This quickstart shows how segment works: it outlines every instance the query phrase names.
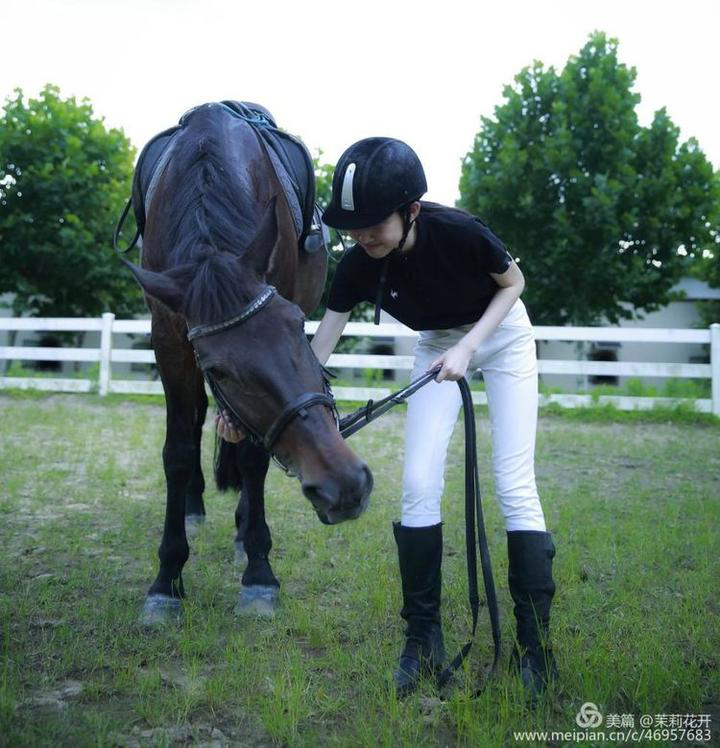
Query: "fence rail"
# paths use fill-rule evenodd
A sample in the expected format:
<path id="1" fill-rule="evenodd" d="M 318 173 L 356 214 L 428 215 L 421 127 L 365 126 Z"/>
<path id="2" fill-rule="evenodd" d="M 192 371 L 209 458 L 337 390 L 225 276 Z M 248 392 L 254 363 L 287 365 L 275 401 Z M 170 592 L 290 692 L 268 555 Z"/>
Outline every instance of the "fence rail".
<path id="1" fill-rule="evenodd" d="M 698 410 L 720 416 L 720 324 L 712 324 L 708 330 L 661 328 L 566 327 L 539 326 L 534 328 L 536 339 L 544 341 L 574 341 L 705 344 L 710 346 L 710 364 L 679 363 L 615 362 L 576 360 L 538 360 L 540 374 L 569 374 L 697 378 L 711 380 L 711 398 L 690 400 L 678 398 L 615 396 L 599 396 L 599 403 L 611 403 L 622 410 L 643 409 L 680 402 L 690 402 Z M 0 388 L 15 388 L 67 392 L 90 392 L 97 389 L 102 396 L 111 393 L 162 394 L 162 384 L 156 381 L 122 380 L 112 378 L 112 363 L 155 363 L 154 351 L 113 347 L 113 334 L 150 334 L 150 320 L 116 320 L 114 314 L 106 313 L 100 318 L 0 318 L 0 331 L 69 332 L 100 332 L 100 348 L 64 348 L 21 346 L 0 346 L 0 359 L 86 362 L 99 363 L 99 380 L 88 379 L 31 377 L 0 377 Z M 356 354 L 333 354 L 327 363 L 330 367 L 394 370 L 412 369 L 413 356 Z M 378 325 L 354 322 L 347 325 L 342 335 L 350 337 L 417 338 L 417 333 L 402 325 L 385 323 Z M 388 388 L 368 387 L 336 387 L 334 391 L 338 401 L 377 399 L 389 393 Z M 541 396 L 541 404 L 557 403 L 565 407 L 577 407 L 592 404 L 592 395 L 553 394 Z M 486 403 L 485 392 L 473 392 L 473 401 L 479 404 Z M 318 322 L 306 322 L 306 333 L 313 334 L 317 330 Z"/>

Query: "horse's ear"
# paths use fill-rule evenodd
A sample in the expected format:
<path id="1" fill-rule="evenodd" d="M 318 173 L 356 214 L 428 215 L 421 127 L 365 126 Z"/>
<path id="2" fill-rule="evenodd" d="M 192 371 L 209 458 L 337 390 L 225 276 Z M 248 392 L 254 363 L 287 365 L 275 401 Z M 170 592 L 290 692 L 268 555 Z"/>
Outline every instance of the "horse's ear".
<path id="1" fill-rule="evenodd" d="M 122 258 L 122 262 L 131 270 L 145 293 L 161 302 L 173 312 L 180 313 L 185 295 L 185 288 L 172 273 L 160 273 L 144 269 Z"/>
<path id="2" fill-rule="evenodd" d="M 277 199 L 274 195 L 266 208 L 255 236 L 247 249 L 242 255 L 243 263 L 262 277 L 266 274 L 270 259 L 278 239 L 278 225 L 276 211 Z"/>

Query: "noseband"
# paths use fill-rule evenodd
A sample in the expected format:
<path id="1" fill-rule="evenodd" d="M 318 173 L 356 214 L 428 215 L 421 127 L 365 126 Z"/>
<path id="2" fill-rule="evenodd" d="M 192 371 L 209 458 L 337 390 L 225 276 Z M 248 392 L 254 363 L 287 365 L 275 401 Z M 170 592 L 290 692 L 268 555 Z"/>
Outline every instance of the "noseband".
<path id="1" fill-rule="evenodd" d="M 252 443 L 270 452 L 282 432 L 295 417 L 307 418 L 309 407 L 316 405 L 324 405 L 331 409 L 337 423 L 338 417 L 335 402 L 331 394 L 328 380 L 323 370 L 324 393 L 304 393 L 286 406 L 264 435 L 245 421 L 232 406 L 210 371 L 208 365 L 204 365 L 193 344 L 196 361 L 214 397 L 219 408 L 229 413 L 235 425 L 245 433 Z M 262 310 L 272 299 L 276 293 L 274 286 L 269 286 L 254 299 L 237 315 L 225 321 L 214 324 L 200 325 L 189 328 L 187 338 L 190 343 L 197 338 L 210 336 L 241 324 Z M 286 470 L 285 466 L 279 463 Z"/>

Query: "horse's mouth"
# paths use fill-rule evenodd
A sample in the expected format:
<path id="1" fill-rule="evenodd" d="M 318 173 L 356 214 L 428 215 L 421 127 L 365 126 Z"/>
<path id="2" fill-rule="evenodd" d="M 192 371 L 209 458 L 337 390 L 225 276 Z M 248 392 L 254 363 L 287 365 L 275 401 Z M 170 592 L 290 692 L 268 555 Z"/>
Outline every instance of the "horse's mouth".
<path id="1" fill-rule="evenodd" d="M 362 512 L 362 510 L 352 511 L 343 510 L 324 513 L 316 510 L 317 515 L 321 522 L 326 525 L 336 525 L 348 520 L 357 519 Z"/>
<path id="2" fill-rule="evenodd" d="M 315 507 L 315 511 L 320 521 L 326 525 L 335 525 L 345 521 L 357 519 L 363 514 L 369 504 L 370 492 L 368 492 L 359 503 L 352 507 L 348 508 L 343 508 L 335 510 L 322 510 Z"/>
<path id="3" fill-rule="evenodd" d="M 302 488 L 304 494 L 311 504 L 321 522 L 326 525 L 334 525 L 349 520 L 357 519 L 367 509 L 373 486 L 372 474 L 365 464 L 360 464 L 352 482 L 346 481 L 345 485 L 341 487 L 332 481 L 303 483 Z"/>
<path id="4" fill-rule="evenodd" d="M 329 517 L 323 512 L 316 510 L 316 513 L 321 522 L 326 525 L 330 525 L 334 524 L 334 523 L 330 521 Z"/>

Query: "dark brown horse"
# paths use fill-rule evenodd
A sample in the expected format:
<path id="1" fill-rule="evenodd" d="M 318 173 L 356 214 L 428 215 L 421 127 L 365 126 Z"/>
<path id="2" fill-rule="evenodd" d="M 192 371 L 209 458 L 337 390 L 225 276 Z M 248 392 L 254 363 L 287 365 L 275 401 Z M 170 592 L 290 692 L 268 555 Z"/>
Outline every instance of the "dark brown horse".
<path id="1" fill-rule="evenodd" d="M 145 292 L 152 315 L 152 341 L 166 397 L 167 425 L 163 456 L 167 485 L 166 519 L 159 552 L 160 568 L 146 599 L 143 620 L 151 624 L 177 617 L 183 595 L 182 571 L 189 554 L 185 520 L 204 518 L 204 481 L 200 463 L 201 432 L 208 404 L 203 373 L 217 398 L 250 437 L 238 445 L 221 444 L 216 472 L 219 487 L 242 489 L 236 517 L 237 544 L 243 544 L 247 557 L 239 609 L 254 608 L 266 612 L 275 606 L 279 584 L 268 561 L 272 541 L 264 516 L 264 484 L 271 453 L 299 478 L 304 493 L 322 521 L 330 524 L 358 517 L 367 506 L 373 479 L 366 465 L 350 452 L 339 434 L 322 370 L 303 332 L 304 313 L 310 313 L 319 301 L 327 268 L 324 252 L 309 254 L 298 249 L 298 235 L 286 194 L 255 127 L 221 105 L 209 104 L 192 110 L 174 139 L 155 181 L 151 203 L 147 205 L 141 267 L 130 266 Z"/>

